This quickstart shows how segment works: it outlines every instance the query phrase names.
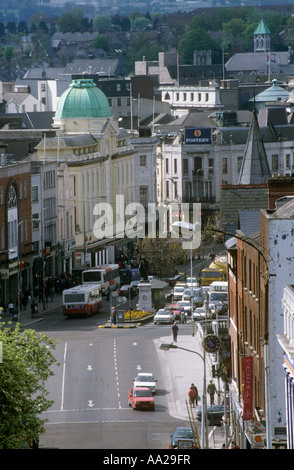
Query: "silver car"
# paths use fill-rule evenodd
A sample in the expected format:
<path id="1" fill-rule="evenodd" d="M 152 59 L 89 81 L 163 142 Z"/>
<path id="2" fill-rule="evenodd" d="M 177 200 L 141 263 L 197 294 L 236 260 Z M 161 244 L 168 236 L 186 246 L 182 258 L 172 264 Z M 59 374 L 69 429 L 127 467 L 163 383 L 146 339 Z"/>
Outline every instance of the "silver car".
<path id="1" fill-rule="evenodd" d="M 161 309 L 157 311 L 157 312 L 154 316 L 154 324 L 158 324 L 162 323 L 165 324 L 169 324 L 173 323 L 174 319 L 174 315 L 172 311 L 163 309 Z"/>

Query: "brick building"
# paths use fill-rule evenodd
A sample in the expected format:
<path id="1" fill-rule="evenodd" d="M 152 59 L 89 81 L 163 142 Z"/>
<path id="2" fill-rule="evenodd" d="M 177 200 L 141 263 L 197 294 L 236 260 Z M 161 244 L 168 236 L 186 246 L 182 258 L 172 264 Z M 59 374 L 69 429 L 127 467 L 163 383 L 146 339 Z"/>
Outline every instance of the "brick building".
<path id="1" fill-rule="evenodd" d="M 32 251 L 31 204 L 31 168 L 30 163 L 16 163 L 8 165 L 5 164 L 5 155 L 3 152 L 1 156 L 2 162 L 2 166 L 0 174 L 0 266 L 1 283 L 0 300 L 6 304 L 11 300 L 16 301 L 18 289 L 18 262 L 21 261 L 20 266 L 20 286 L 24 289 L 30 286 L 31 280 L 31 270 L 32 264 L 31 255 Z"/>

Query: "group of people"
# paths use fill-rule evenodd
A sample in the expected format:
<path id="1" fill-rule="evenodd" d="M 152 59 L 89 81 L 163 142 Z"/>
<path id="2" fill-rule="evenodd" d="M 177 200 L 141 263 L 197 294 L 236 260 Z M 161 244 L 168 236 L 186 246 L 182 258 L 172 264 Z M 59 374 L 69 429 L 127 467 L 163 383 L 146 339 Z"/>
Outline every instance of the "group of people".
<path id="1" fill-rule="evenodd" d="M 198 405 L 198 401 L 200 400 L 197 387 L 192 383 L 188 392 L 189 402 L 192 407 L 194 407 Z M 213 405 L 214 403 L 214 396 L 217 391 L 215 385 L 211 379 L 210 382 L 207 388 L 207 393 L 209 394 L 210 398 L 210 404 Z"/>

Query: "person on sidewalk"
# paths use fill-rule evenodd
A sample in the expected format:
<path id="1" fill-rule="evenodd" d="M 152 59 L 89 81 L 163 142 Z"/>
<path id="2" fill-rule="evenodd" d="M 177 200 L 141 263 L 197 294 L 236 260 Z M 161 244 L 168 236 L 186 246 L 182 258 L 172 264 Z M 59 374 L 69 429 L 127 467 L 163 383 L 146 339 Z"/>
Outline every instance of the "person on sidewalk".
<path id="1" fill-rule="evenodd" d="M 111 326 L 112 324 L 116 325 L 117 321 L 117 315 L 116 308 L 113 306 L 111 310 Z"/>
<path id="2" fill-rule="evenodd" d="M 176 323 L 176 321 L 175 321 L 172 327 L 172 331 L 173 339 L 174 342 L 177 342 L 178 331 L 179 329 Z"/>
<path id="3" fill-rule="evenodd" d="M 216 392 L 216 388 L 212 380 L 210 380 L 210 382 L 207 388 L 207 393 L 209 394 L 210 398 L 210 404 L 213 405 L 214 403 L 214 396 Z"/>
<path id="4" fill-rule="evenodd" d="M 37 314 L 37 305 L 34 300 L 32 300 L 31 305 L 31 314 L 33 318 L 36 312 Z"/>
<path id="5" fill-rule="evenodd" d="M 198 404 L 198 390 L 196 386 L 192 383 L 188 392 L 189 401 L 191 406 L 194 407 L 195 407 L 195 401 L 196 403 L 196 407 Z"/>

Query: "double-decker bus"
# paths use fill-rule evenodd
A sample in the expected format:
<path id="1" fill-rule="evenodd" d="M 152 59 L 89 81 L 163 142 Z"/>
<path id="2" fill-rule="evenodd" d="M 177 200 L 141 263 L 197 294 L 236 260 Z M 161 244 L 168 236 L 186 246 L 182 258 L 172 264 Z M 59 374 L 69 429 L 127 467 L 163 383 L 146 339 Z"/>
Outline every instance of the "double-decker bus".
<path id="1" fill-rule="evenodd" d="M 68 316 L 72 316 L 82 314 L 89 316 L 99 311 L 102 307 L 102 299 L 101 290 L 99 286 L 89 285 L 79 285 L 63 291 L 63 315 Z"/>
<path id="2" fill-rule="evenodd" d="M 120 287 L 120 281 L 119 268 L 118 264 L 104 264 L 96 267 L 90 268 L 82 272 L 82 285 L 88 285 L 99 284 L 100 286 L 102 295 L 108 296 L 111 291 L 115 290 Z"/>

